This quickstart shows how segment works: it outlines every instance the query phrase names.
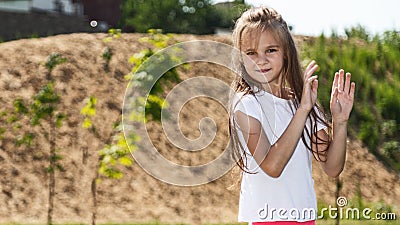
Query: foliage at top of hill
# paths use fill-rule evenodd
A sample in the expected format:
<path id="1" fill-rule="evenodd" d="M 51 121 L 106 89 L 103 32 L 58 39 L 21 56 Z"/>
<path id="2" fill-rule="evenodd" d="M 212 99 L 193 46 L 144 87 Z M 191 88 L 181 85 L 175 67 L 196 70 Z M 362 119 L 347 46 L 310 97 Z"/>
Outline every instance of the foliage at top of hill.
<path id="1" fill-rule="evenodd" d="M 120 25 L 126 30 L 132 30 L 144 33 L 153 28 L 160 29 L 168 33 L 214 34 L 216 27 L 230 28 L 234 26 L 234 21 L 239 17 L 243 10 L 249 7 L 243 0 L 237 0 L 230 2 L 213 5 L 211 0 L 148 0 L 144 1 L 140 0 L 124 0 L 121 5 L 122 15 L 120 21 Z"/>

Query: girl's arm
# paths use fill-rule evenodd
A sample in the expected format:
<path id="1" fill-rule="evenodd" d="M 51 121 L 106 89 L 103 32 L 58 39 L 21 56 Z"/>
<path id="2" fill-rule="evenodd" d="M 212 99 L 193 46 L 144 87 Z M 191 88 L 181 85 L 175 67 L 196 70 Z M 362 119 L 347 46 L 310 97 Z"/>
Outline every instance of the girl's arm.
<path id="1" fill-rule="evenodd" d="M 258 120 L 239 111 L 235 113 L 236 120 L 242 132 L 248 148 L 261 169 L 271 177 L 279 177 L 290 159 L 299 141 L 304 129 L 308 114 L 317 101 L 317 91 L 318 85 L 317 76 L 311 76 L 318 67 L 314 61 L 306 68 L 304 88 L 303 89 L 303 97 L 301 100 L 300 106 L 288 126 L 280 137 L 272 146 L 262 128 L 261 124 Z"/>
<path id="2" fill-rule="evenodd" d="M 236 120 L 247 144 L 247 146 L 257 163 L 259 164 L 261 169 L 270 176 L 276 178 L 280 176 L 292 155 L 298 143 L 304 128 L 308 113 L 307 111 L 297 110 L 291 122 L 278 140 L 271 146 L 271 145 L 263 129 L 261 124 L 258 120 L 239 111 L 235 113 Z"/>
<path id="3" fill-rule="evenodd" d="M 341 70 L 335 74 L 332 89 L 331 100 L 330 105 L 332 117 L 332 125 L 333 131 L 332 140 L 328 149 L 326 156 L 320 156 L 323 161 L 320 162 L 326 174 L 332 177 L 337 177 L 342 171 L 344 167 L 346 155 L 347 131 L 347 123 L 353 106 L 354 100 L 355 82 L 351 83 L 351 74 L 346 72 L 346 77 L 344 82 L 344 71 Z M 328 140 L 329 137 L 325 131 L 322 130 L 317 133 L 318 137 Z M 319 145 L 318 149 L 325 149 L 327 145 Z M 318 146 L 313 145 L 313 149 L 317 149 Z M 317 138 L 313 135 L 314 140 Z"/>

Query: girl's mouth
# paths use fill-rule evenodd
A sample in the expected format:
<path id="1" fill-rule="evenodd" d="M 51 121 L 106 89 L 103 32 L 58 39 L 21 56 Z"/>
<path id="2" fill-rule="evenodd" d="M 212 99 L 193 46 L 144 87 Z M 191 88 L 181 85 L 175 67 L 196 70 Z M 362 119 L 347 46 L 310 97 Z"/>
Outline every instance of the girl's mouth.
<path id="1" fill-rule="evenodd" d="M 259 69 L 261 70 L 257 70 L 257 72 L 266 73 L 272 69 Z"/>

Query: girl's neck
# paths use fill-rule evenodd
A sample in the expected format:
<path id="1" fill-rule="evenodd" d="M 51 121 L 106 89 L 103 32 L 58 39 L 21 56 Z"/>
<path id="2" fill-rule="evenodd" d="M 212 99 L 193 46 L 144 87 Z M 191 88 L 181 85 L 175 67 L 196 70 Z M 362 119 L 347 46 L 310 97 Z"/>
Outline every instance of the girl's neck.
<path id="1" fill-rule="evenodd" d="M 279 84 L 266 84 L 264 85 L 263 85 L 262 89 L 267 92 L 277 97 L 282 98 L 283 96 L 282 97 L 282 92 L 281 88 Z"/>
<path id="2" fill-rule="evenodd" d="M 281 98 L 284 96 L 282 96 L 283 94 L 281 88 L 282 87 L 277 86 L 273 87 L 275 86 L 271 86 L 271 94 L 272 94 L 277 97 Z"/>
<path id="3" fill-rule="evenodd" d="M 290 88 L 282 87 L 281 87 L 278 85 L 266 85 L 262 87 L 263 91 L 265 91 L 279 98 L 290 100 L 292 98 L 293 98 Z"/>
<path id="4" fill-rule="evenodd" d="M 282 87 L 282 75 L 279 76 L 279 77 L 268 83 L 262 85 L 263 90 L 268 92 L 273 95 L 279 98 L 285 98 L 287 97 L 286 93 L 285 88 Z"/>

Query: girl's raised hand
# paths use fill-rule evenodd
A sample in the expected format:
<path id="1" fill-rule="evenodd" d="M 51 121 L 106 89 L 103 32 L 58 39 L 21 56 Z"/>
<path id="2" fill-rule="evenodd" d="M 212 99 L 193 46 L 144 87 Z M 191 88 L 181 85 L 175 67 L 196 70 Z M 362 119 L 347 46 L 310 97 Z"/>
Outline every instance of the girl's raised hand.
<path id="1" fill-rule="evenodd" d="M 353 105 L 354 101 L 355 83 L 351 81 L 351 74 L 347 72 L 345 77 L 343 68 L 338 71 L 340 72 L 336 72 L 333 82 L 332 88 L 330 105 L 333 123 L 345 123 L 348 121 Z"/>
<path id="2" fill-rule="evenodd" d="M 304 74 L 304 83 L 301 101 L 300 104 L 300 108 L 309 111 L 312 109 L 315 104 L 317 100 L 318 79 L 317 81 L 318 76 L 316 75 L 313 76 L 314 72 L 318 69 L 318 66 L 314 60 L 307 66 L 307 67 Z"/>

